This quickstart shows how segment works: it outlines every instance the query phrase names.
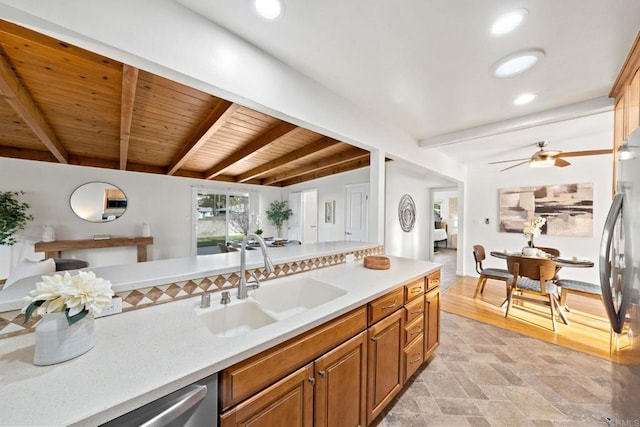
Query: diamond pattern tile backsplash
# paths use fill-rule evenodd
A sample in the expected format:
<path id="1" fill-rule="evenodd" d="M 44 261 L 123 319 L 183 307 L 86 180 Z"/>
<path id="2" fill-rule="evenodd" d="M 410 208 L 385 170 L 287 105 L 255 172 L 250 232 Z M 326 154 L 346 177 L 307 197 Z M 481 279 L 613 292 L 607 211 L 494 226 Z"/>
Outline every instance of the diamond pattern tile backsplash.
<path id="1" fill-rule="evenodd" d="M 236 287 L 239 281 L 239 272 L 204 277 L 181 282 L 171 283 L 117 293 L 123 300 L 123 312 L 135 310 L 192 297 L 204 293 L 211 293 L 230 289 Z M 261 268 L 246 271 L 250 275 L 252 271 L 261 280 L 267 280 L 339 264 L 346 262 L 347 255 L 353 254 L 357 260 L 369 255 L 384 254 L 384 247 L 380 246 L 364 250 L 317 257 L 275 265 L 273 273 L 269 275 Z M 0 312 L 0 339 L 32 332 L 40 319 L 40 316 L 33 316 L 27 324 L 23 324 L 24 316 L 19 309 L 7 312 Z"/>

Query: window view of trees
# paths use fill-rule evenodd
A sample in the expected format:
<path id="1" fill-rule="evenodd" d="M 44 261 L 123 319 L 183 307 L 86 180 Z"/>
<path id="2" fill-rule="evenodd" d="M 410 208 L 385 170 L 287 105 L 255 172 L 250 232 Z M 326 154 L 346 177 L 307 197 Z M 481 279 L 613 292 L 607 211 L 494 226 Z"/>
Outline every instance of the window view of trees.
<path id="1" fill-rule="evenodd" d="M 198 227 L 197 232 L 197 254 L 208 254 L 220 252 L 219 244 L 226 245 L 229 241 L 242 239 L 248 234 L 250 229 L 249 200 L 248 194 L 207 193 L 203 190 L 197 196 Z"/>

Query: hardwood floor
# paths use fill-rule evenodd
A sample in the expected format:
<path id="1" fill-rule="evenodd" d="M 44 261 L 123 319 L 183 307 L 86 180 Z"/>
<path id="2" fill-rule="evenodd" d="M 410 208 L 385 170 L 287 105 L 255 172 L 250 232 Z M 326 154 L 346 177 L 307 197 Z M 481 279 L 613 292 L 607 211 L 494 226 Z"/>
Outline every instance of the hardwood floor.
<path id="1" fill-rule="evenodd" d="M 488 280 L 484 293 L 474 300 L 473 297 L 477 281 L 475 277 L 464 276 L 443 294 L 441 302 L 442 310 L 525 335 L 605 359 L 610 361 L 610 330 L 608 320 L 602 303 L 598 300 L 577 295 L 570 295 L 567 301 L 571 311 L 566 314 L 570 325 L 565 325 L 561 320 L 557 322 L 557 331 L 553 333 L 549 309 L 535 304 L 513 305 L 508 319 L 504 317 L 505 310 L 500 306 L 505 299 L 505 287 L 503 282 Z"/>

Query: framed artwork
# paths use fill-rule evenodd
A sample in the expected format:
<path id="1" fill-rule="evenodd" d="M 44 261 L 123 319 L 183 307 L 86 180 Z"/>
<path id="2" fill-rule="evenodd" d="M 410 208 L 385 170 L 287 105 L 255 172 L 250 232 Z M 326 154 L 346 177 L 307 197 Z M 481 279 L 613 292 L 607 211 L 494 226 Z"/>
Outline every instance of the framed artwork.
<path id="1" fill-rule="evenodd" d="M 535 217 L 546 217 L 546 223 L 542 229 L 542 234 L 559 236 L 588 237 L 593 236 L 593 183 L 587 183 L 575 184 L 548 185 L 533 187 L 523 187 L 499 189 L 499 231 L 510 233 L 522 233 L 525 222 L 529 221 Z"/>
<path id="2" fill-rule="evenodd" d="M 406 194 L 401 197 L 399 204 L 398 211 L 399 220 L 402 230 L 406 232 L 410 232 L 413 228 L 415 224 L 416 216 L 416 209 L 415 204 L 411 196 Z"/>
<path id="3" fill-rule="evenodd" d="M 335 224 L 335 200 L 331 200 L 333 201 L 326 201 L 325 204 L 325 223 L 328 223 Z"/>

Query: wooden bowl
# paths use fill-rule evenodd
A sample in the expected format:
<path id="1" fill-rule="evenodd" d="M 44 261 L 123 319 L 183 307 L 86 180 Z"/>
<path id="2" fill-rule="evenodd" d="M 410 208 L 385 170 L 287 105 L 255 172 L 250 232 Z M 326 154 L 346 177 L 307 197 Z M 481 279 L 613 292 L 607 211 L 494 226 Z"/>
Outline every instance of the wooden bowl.
<path id="1" fill-rule="evenodd" d="M 364 259 L 364 267 L 366 268 L 378 270 L 385 270 L 390 268 L 390 259 L 385 256 L 365 256 Z"/>

